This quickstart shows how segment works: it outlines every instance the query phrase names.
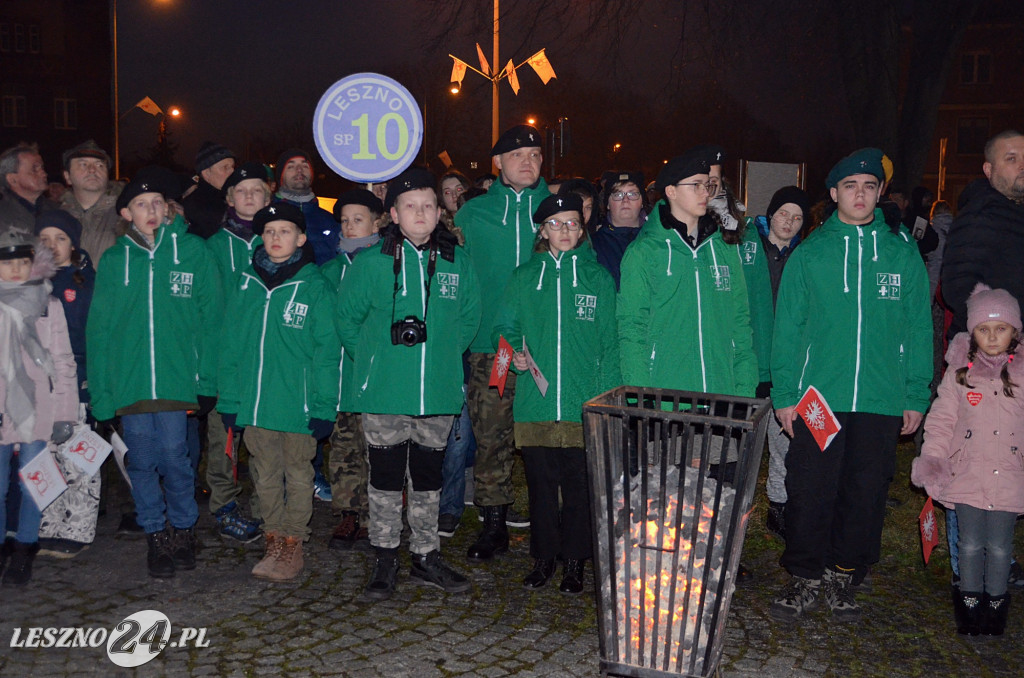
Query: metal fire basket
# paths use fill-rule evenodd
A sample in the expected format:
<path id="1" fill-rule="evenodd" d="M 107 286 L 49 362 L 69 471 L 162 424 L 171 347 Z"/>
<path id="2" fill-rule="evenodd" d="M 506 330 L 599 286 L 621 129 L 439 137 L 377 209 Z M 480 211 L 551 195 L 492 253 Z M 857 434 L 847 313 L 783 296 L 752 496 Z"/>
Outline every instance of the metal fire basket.
<path id="1" fill-rule="evenodd" d="M 599 620 L 602 673 L 609 675 L 644 678 L 712 675 L 720 663 L 727 617 L 765 441 L 771 401 L 703 393 L 620 386 L 585 403 L 583 415 L 593 511 L 595 568 L 599 592 Z"/>

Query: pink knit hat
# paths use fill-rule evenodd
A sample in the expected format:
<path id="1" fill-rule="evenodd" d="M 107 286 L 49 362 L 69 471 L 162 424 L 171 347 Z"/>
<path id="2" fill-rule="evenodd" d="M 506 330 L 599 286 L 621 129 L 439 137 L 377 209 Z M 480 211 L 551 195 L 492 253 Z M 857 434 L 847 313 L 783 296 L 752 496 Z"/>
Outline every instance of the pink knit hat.
<path id="1" fill-rule="evenodd" d="M 967 300 L 967 323 L 968 331 L 972 333 L 979 324 L 993 320 L 1002 321 L 1021 331 L 1022 327 L 1020 308 L 1018 301 L 1008 292 L 1002 289 L 993 290 L 988 286 L 982 283 L 978 283 Z"/>

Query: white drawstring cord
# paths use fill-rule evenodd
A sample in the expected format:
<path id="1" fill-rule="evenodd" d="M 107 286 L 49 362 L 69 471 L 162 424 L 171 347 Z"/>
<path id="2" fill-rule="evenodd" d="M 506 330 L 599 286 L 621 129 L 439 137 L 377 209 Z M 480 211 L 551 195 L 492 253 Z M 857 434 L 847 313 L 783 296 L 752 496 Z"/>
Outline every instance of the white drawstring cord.
<path id="1" fill-rule="evenodd" d="M 578 286 L 577 269 L 576 270 L 577 255 L 572 255 L 573 273 L 573 287 L 575 288 Z"/>
<path id="2" fill-rule="evenodd" d="M 129 257 L 130 247 L 127 245 L 125 245 L 125 259 L 124 282 L 124 286 L 129 286 Z"/>
<path id="3" fill-rule="evenodd" d="M 536 289 L 538 291 L 542 290 L 542 283 L 544 275 L 546 268 L 546 261 L 542 261 L 542 268 L 538 279 L 538 283 Z"/>
<path id="4" fill-rule="evenodd" d="M 174 264 L 178 265 L 180 262 L 178 258 L 177 239 L 177 234 L 173 232 L 172 236 L 173 254 Z"/>
<path id="5" fill-rule="evenodd" d="M 849 251 L 849 236 L 844 236 L 845 245 L 844 262 L 843 272 L 844 288 L 844 293 L 848 293 L 849 291 L 847 276 L 848 257 Z"/>
<path id="6" fill-rule="evenodd" d="M 667 277 L 672 275 L 671 264 L 672 251 L 670 238 L 665 240 L 668 251 L 668 261 L 666 273 Z"/>
<path id="7" fill-rule="evenodd" d="M 873 249 L 874 255 L 872 261 L 878 262 L 877 239 L 877 232 L 873 230 L 872 232 L 873 242 Z"/>

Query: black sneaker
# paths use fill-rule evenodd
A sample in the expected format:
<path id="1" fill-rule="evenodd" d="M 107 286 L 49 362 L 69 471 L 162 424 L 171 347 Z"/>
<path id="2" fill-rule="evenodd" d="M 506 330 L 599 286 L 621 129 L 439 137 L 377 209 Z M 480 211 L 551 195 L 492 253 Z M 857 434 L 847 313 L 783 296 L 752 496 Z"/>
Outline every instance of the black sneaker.
<path id="1" fill-rule="evenodd" d="M 847 622 L 858 621 L 861 616 L 861 609 L 855 598 L 852 583 L 853 574 L 841 572 L 827 568 L 822 579 L 822 587 L 826 601 L 832 613 L 834 619 L 839 622 Z"/>
<path id="2" fill-rule="evenodd" d="M 1011 564 L 1009 572 L 1008 581 L 1009 586 L 1024 587 L 1024 569 L 1018 561 L 1014 560 Z"/>
<path id="3" fill-rule="evenodd" d="M 197 543 L 194 529 L 190 528 L 184 529 L 172 528 L 171 543 L 172 553 L 172 557 L 175 569 L 186 570 L 193 570 L 196 566 L 196 560 L 195 556 Z"/>
<path id="4" fill-rule="evenodd" d="M 364 597 L 371 600 L 385 600 L 390 598 L 395 590 L 398 566 L 397 548 L 392 549 L 376 548 L 377 559 L 369 581 L 364 589 Z"/>
<path id="5" fill-rule="evenodd" d="M 175 566 L 172 551 L 171 534 L 165 529 L 158 532 L 146 534 L 148 547 L 147 560 L 148 572 L 151 577 L 158 578 L 169 578 L 175 575 Z"/>
<path id="6" fill-rule="evenodd" d="M 472 584 L 466 577 L 449 566 L 441 559 L 439 551 L 435 550 L 425 555 L 413 554 L 410 575 L 410 579 L 417 583 L 437 587 L 449 593 L 458 593 L 470 590 Z"/>
<path id="7" fill-rule="evenodd" d="M 42 538 L 38 540 L 39 546 L 38 554 L 42 556 L 48 556 L 61 559 L 68 559 L 73 558 L 83 550 L 88 548 L 89 544 L 68 539 L 58 538 Z"/>
<path id="8" fill-rule="evenodd" d="M 2 575 L 2 586 L 24 587 L 31 580 L 33 560 L 39 548 L 37 543 L 25 543 L 14 541 L 9 565 Z"/>
<path id="9" fill-rule="evenodd" d="M 449 538 L 454 535 L 461 523 L 461 517 L 446 513 L 441 513 L 438 519 L 438 532 L 439 536 Z"/>
<path id="10" fill-rule="evenodd" d="M 785 520 L 784 516 L 785 510 L 785 503 L 773 502 L 769 502 L 769 504 L 766 521 L 766 527 L 768 531 L 774 534 L 781 539 L 785 540 Z"/>
<path id="11" fill-rule="evenodd" d="M 137 513 L 133 512 L 131 513 L 122 514 L 117 530 L 117 534 L 138 534 L 144 532 L 144 531 L 137 521 Z"/>

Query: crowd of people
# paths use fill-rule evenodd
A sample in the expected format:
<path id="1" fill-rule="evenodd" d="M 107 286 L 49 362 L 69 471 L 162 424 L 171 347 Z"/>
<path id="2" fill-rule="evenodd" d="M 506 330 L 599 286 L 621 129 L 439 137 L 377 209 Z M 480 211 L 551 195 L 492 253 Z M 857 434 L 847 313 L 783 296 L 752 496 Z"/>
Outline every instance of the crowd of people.
<path id="1" fill-rule="evenodd" d="M 771 399 L 767 475 L 768 528 L 786 541 L 781 563 L 791 577 L 770 608 L 776 618 L 794 621 L 824 603 L 839 622 L 860 619 L 856 590 L 880 555 L 881 532 L 899 437 L 914 434 L 931 408 L 912 478 L 946 507 L 957 627 L 962 634 L 1002 634 L 1009 608 L 1008 582 L 1020 577 L 1012 556 L 1013 523 L 1024 510 L 1024 463 L 1015 443 L 1024 419 L 1020 388 L 1020 253 L 1024 252 L 1024 134 L 1009 130 L 988 141 L 982 177 L 963 192 L 957 212 L 922 188 L 909 193 L 891 185 L 892 164 L 880 149 L 863 148 L 837 160 L 819 203 L 796 185 L 778 188 L 763 215 L 746 215 L 724 173 L 725 149 L 706 143 L 668 160 L 648 185 L 635 169 L 607 171 L 599 180 L 542 178 L 542 141 L 537 129 L 519 124 L 501 135 L 491 152 L 497 173 L 472 181 L 454 168 L 439 178 L 416 166 L 385 183 L 348 190 L 326 212 L 312 189 L 314 159 L 303 149 L 287 149 L 273 165 L 241 161 L 222 144 L 203 144 L 190 183 L 161 167 L 143 168 L 125 184 L 109 180 L 109 154 L 89 140 L 63 153 L 66 190 L 54 201 L 37 147 L 24 144 L 0 153 L 0 522 L 8 536 L 2 550 L 3 585 L 26 586 L 37 553 L 70 558 L 93 541 L 98 513 L 114 502 L 122 512 L 121 528 L 146 533 L 148 574 L 161 579 L 196 568 L 197 476 L 202 448 L 209 510 L 222 537 L 266 544 L 252 575 L 285 582 L 301 575 L 315 497 L 330 501 L 338 522 L 328 540 L 331 548 L 368 550 L 376 559 L 363 596 L 383 601 L 396 591 L 404 524 L 409 525 L 410 581 L 457 593 L 470 589 L 468 578 L 441 556 L 441 540 L 459 530 L 466 501 L 476 505 L 483 524 L 463 557 L 485 563 L 509 551 L 509 527 L 529 526 L 531 566 L 524 565 L 523 587 L 543 589 L 561 568 L 560 593 L 581 594 L 592 533 L 581 409 L 585 401 L 620 384 Z M 44 511 L 19 486 L 19 470 L 48 449 L 57 451 L 82 424 L 124 439 L 131 498 L 117 472 L 87 476 L 56 454 L 70 488 Z M 811 385 L 826 398 L 842 428 L 823 450 L 796 406 Z M 513 468 L 519 451 L 527 481 L 529 517 L 514 509 Z M 245 498 L 237 471 L 245 450 L 254 490 Z M 501 390 L 491 374 L 507 370 Z"/>

